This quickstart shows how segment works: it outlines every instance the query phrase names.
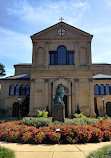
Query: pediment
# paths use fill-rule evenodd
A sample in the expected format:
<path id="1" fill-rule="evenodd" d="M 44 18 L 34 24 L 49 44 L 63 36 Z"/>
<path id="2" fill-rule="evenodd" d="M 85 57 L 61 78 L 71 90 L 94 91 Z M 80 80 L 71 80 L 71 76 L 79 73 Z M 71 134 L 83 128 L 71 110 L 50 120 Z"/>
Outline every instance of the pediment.
<path id="1" fill-rule="evenodd" d="M 67 24 L 63 22 L 60 22 L 42 31 L 31 36 L 32 41 L 34 39 L 43 39 L 41 40 L 46 39 L 74 39 L 87 38 L 92 39 L 93 36 L 88 33 L 85 32 L 81 30 Z"/>

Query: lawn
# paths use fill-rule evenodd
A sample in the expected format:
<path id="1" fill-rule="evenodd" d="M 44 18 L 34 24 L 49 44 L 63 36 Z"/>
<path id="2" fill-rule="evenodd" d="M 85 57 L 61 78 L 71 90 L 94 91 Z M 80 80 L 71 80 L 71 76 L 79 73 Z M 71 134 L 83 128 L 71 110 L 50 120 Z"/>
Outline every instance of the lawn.
<path id="1" fill-rule="evenodd" d="M 111 145 L 106 145 L 108 146 L 105 146 L 97 150 L 90 153 L 87 157 L 88 158 L 111 158 Z"/>
<path id="2" fill-rule="evenodd" d="M 11 150 L 0 146 L 0 158 L 15 158 L 15 153 Z"/>

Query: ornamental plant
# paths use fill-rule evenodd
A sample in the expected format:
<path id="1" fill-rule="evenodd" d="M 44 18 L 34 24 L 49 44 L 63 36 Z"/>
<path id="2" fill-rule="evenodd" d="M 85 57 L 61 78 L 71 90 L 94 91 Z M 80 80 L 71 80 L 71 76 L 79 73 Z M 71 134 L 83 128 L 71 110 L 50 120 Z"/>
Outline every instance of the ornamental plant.
<path id="1" fill-rule="evenodd" d="M 23 121 L 16 121 L 8 122 L 0 124 L 0 141 L 4 141 L 22 143 L 28 143 L 37 144 L 44 143 L 49 144 L 49 143 L 53 144 L 58 143 L 71 143 L 69 144 L 79 143 L 96 142 L 103 141 L 107 141 L 111 140 L 111 121 L 105 120 L 101 120 L 97 123 L 88 125 L 81 125 L 77 126 L 71 125 L 53 125 L 46 127 L 41 127 L 37 128 L 32 126 L 28 126 L 23 124 Z M 57 130 L 57 129 L 60 129 L 58 133 Z"/>
<path id="2" fill-rule="evenodd" d="M 37 117 L 40 117 L 47 118 L 48 114 L 49 113 L 45 110 L 42 111 L 38 110 L 37 109 L 38 115 L 37 113 Z"/>

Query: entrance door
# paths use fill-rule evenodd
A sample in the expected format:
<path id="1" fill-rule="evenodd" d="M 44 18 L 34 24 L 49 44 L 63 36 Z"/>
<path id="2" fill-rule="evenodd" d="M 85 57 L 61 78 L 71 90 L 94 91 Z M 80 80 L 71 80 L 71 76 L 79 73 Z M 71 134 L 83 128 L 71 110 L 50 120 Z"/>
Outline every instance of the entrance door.
<path id="1" fill-rule="evenodd" d="M 63 101 L 65 105 L 65 117 L 68 117 L 67 106 L 67 95 L 64 95 L 63 100 Z"/>
<path id="2" fill-rule="evenodd" d="M 12 117 L 18 117 L 19 113 L 19 103 L 18 102 L 14 102 L 13 104 Z"/>
<path id="3" fill-rule="evenodd" d="M 99 116 L 97 105 L 97 98 L 94 98 L 95 111 L 96 115 Z"/>
<path id="4" fill-rule="evenodd" d="M 106 114 L 111 117 L 111 102 L 107 102 L 106 105 Z"/>
<path id="5" fill-rule="evenodd" d="M 29 96 L 27 96 L 24 101 L 23 101 L 20 109 L 21 111 L 21 116 L 24 117 L 28 115 L 29 111 Z"/>

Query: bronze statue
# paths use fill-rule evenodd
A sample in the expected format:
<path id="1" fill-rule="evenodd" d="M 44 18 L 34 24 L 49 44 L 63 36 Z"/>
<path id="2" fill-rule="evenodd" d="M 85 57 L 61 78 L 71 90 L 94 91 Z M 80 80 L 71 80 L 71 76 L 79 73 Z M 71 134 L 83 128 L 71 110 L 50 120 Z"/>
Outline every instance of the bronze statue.
<path id="1" fill-rule="evenodd" d="M 62 93 L 64 93 L 64 89 L 62 88 L 62 84 L 58 84 L 57 88 L 56 89 L 56 94 L 54 99 L 53 100 L 54 104 L 63 104 L 64 102 L 63 103 L 63 98 L 64 94 Z"/>

